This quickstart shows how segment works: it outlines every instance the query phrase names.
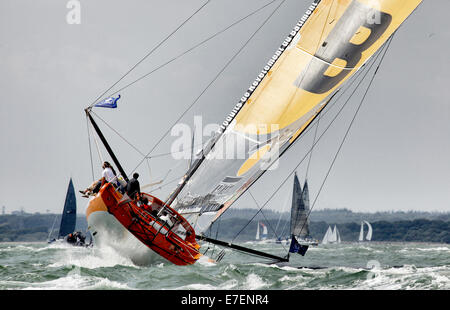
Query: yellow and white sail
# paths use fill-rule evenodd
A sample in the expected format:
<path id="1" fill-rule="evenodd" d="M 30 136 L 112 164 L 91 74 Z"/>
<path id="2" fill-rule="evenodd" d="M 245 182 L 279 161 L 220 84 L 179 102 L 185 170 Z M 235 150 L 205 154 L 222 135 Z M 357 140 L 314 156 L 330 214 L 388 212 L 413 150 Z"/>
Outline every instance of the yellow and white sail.
<path id="1" fill-rule="evenodd" d="M 268 169 L 273 168 L 277 160 L 289 146 L 301 134 L 341 86 L 376 53 L 387 40 L 419 5 L 422 0 L 315 0 L 274 55 L 266 64 L 251 86 L 221 125 L 219 134 L 203 152 L 204 156 L 195 163 L 181 184 L 175 191 L 170 200 L 175 207 L 188 218 L 198 231 L 203 231 L 217 218 Z"/>

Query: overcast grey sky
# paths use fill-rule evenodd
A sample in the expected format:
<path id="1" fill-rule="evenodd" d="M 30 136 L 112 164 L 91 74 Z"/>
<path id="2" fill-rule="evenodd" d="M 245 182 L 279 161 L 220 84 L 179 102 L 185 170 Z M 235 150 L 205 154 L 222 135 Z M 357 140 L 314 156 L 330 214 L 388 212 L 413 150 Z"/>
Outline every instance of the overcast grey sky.
<path id="1" fill-rule="evenodd" d="M 81 2 L 81 24 L 67 24 L 66 17 L 69 11 L 66 0 L 1 0 L 0 5 L 0 51 L 1 119 L 0 204 L 5 206 L 8 213 L 22 207 L 28 212 L 61 212 L 69 178 L 73 178 L 77 192 L 92 182 L 85 114 L 83 110 L 87 106 L 203 3 L 199 0 L 139 1 L 90 0 Z M 348 208 L 355 211 L 414 210 L 433 211 L 450 211 L 450 101 L 449 22 L 450 0 L 426 0 L 398 31 L 357 119 L 314 208 Z M 279 2 L 276 2 L 213 40 L 131 87 L 121 92 L 118 110 L 95 110 L 98 114 L 145 154 L 149 150 L 268 16 Z M 195 115 L 201 115 L 204 123 L 221 123 L 312 1 L 287 0 L 185 117 L 182 122 L 191 125 Z M 213 0 L 208 5 L 119 85 L 124 85 L 270 1 L 266 0 Z M 315 196 L 358 102 L 354 100 L 314 151 L 309 177 L 311 198 Z M 261 205 L 292 169 L 310 144 L 305 136 L 305 141 L 298 143 L 282 158 L 280 168 L 265 175 L 251 190 Z M 127 172 L 139 163 L 141 156 L 99 122 Z M 166 156 L 150 160 L 152 182 L 174 167 L 167 180 L 175 180 L 188 165 Z M 268 207 L 281 209 L 290 196 L 292 183 L 290 180 Z M 154 155 L 168 152 L 175 137 L 169 137 L 155 150 Z M 149 183 L 150 176 L 147 166 L 142 164 L 138 170 L 142 174 L 141 184 Z M 173 189 L 175 182 L 153 193 L 163 199 Z M 254 207 L 253 202 L 245 195 L 235 207 Z M 85 213 L 86 201 L 77 194 L 78 213 Z M 97 155 L 95 159 L 95 175 L 99 178 L 101 171 Z M 306 165 L 297 170 L 303 180 Z"/>

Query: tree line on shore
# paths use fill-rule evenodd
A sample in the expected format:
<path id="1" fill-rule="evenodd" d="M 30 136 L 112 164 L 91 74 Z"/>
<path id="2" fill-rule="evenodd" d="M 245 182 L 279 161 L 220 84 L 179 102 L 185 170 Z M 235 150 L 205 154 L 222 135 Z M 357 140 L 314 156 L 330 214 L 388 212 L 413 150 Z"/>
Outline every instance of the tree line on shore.
<path id="1" fill-rule="evenodd" d="M 358 213 L 343 209 L 329 210 L 312 211 L 310 219 L 310 231 L 313 238 L 321 241 L 329 225 L 337 225 L 343 242 L 356 242 L 359 236 L 361 220 L 369 220 L 373 228 L 373 234 L 372 241 L 411 242 L 429 242 L 450 243 L 450 220 L 449 213 L 410 212 Z M 255 240 L 257 226 L 259 221 L 263 222 L 268 228 L 268 239 L 289 237 L 289 213 L 281 213 L 266 211 L 254 218 L 255 209 L 237 209 L 227 213 L 211 227 L 209 232 L 212 236 L 216 235 L 224 240 L 244 241 Z M 23 241 L 46 241 L 53 226 L 55 234 L 59 227 L 60 215 L 50 214 L 18 214 L 14 215 L 0 215 L 0 242 Z M 77 225 L 76 230 L 85 232 L 87 228 L 86 216 L 79 214 L 77 218 Z"/>

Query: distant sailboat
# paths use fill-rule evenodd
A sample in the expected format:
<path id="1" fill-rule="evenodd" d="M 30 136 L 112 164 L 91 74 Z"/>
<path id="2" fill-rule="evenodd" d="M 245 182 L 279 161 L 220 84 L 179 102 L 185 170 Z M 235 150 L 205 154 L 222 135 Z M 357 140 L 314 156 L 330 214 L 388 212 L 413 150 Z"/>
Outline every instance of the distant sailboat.
<path id="1" fill-rule="evenodd" d="M 265 224 L 261 223 L 261 224 L 263 228 L 262 234 L 261 236 L 261 240 L 266 240 L 268 235 L 268 233 L 267 226 Z"/>
<path id="2" fill-rule="evenodd" d="M 331 233 L 332 235 L 332 230 L 330 226 L 329 226 L 323 238 L 322 243 L 323 244 L 328 244 L 330 239 Z"/>
<path id="3" fill-rule="evenodd" d="M 359 238 L 359 241 L 362 242 L 364 241 L 364 225 L 365 223 L 368 227 L 368 231 L 366 236 L 365 241 L 371 241 L 372 237 L 373 230 L 371 224 L 365 220 L 361 222 L 361 226 Z"/>
<path id="4" fill-rule="evenodd" d="M 340 234 L 338 230 L 336 225 L 335 225 L 333 230 L 330 225 L 326 232 L 322 241 L 322 244 L 336 244 L 341 243 L 341 239 Z"/>
<path id="5" fill-rule="evenodd" d="M 319 243 L 315 240 L 313 240 L 310 234 L 309 223 L 309 193 L 308 184 L 306 180 L 304 186 L 303 191 L 302 189 L 296 173 L 295 172 L 294 180 L 293 195 L 292 199 L 291 216 L 290 228 L 291 236 L 292 241 L 291 244 L 296 243 L 305 247 L 304 253 L 309 245 L 316 245 Z"/>
<path id="6" fill-rule="evenodd" d="M 59 229 L 57 238 L 50 239 L 53 232 L 54 225 L 56 221 L 56 216 L 49 236 L 49 243 L 62 239 L 74 245 L 85 245 L 84 242 L 85 237 L 79 232 L 75 232 L 77 211 L 75 191 L 73 186 L 72 177 L 70 179 L 66 195 L 65 202 L 61 218 L 60 228 Z"/>
<path id="7" fill-rule="evenodd" d="M 67 192 L 63 211 L 58 235 L 58 239 L 60 239 L 75 231 L 76 223 L 76 213 L 77 209 L 76 204 L 76 198 L 73 183 L 71 178 L 70 180 Z"/>
<path id="8" fill-rule="evenodd" d="M 62 239 L 69 234 L 75 232 L 76 220 L 76 198 L 72 178 L 70 178 L 65 200 L 63 211 L 61 216 L 61 220 L 57 238 L 50 239 L 53 232 L 54 227 L 57 217 L 55 217 L 49 236 L 49 242 L 52 242 L 58 239 Z"/>
<path id="9" fill-rule="evenodd" d="M 258 240 L 266 240 L 268 235 L 268 232 L 267 227 L 264 223 L 260 222 L 258 222 L 257 229 L 257 231 L 255 239 Z M 262 233 L 260 233 L 260 226 L 262 226 Z"/>

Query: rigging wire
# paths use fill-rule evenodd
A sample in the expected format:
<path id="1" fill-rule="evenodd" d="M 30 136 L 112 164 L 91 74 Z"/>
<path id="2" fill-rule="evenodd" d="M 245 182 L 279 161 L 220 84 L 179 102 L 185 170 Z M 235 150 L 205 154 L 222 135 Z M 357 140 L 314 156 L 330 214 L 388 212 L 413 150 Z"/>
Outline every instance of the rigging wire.
<path id="1" fill-rule="evenodd" d="M 152 153 L 154 150 L 170 132 L 171 130 L 186 114 L 199 100 L 206 92 L 210 87 L 221 75 L 248 44 L 253 38 L 275 13 L 281 6 L 287 0 L 282 0 L 281 2 L 271 13 L 257 29 L 250 37 L 228 61 L 224 66 L 213 79 L 204 89 L 200 94 L 190 105 L 177 119 L 156 143 L 147 154 L 146 157 Z M 145 159 L 145 158 L 130 172 L 132 173 L 142 164 Z"/>
<path id="2" fill-rule="evenodd" d="M 141 151 L 124 137 L 115 129 L 111 126 L 103 119 L 97 114 L 95 112 L 91 111 L 90 113 L 94 115 L 99 119 L 108 127 L 115 133 L 130 146 L 135 150 L 141 155 L 144 156 L 144 153 Z"/>
<path id="3" fill-rule="evenodd" d="M 189 49 L 175 57 L 163 64 L 162 64 L 143 76 L 142 76 L 133 82 L 127 85 L 115 92 L 110 94 L 109 96 L 112 96 L 127 88 L 140 80 L 141 80 L 175 60 L 179 58 L 198 47 L 215 37 L 236 25 L 244 20 L 260 11 L 271 4 L 278 0 L 273 0 L 252 12 L 225 28 L 206 39 Z M 104 123 L 118 135 L 122 139 L 134 149 L 142 156 L 145 155 L 137 147 L 133 145 L 104 120 L 98 115 L 92 112 Z M 150 156 L 145 156 L 147 158 L 154 158 L 166 156 L 181 153 L 183 153 L 187 150 L 181 150 L 176 152 L 169 152 L 157 154 Z M 307 128 L 305 131 L 306 134 L 311 128 Z M 194 147 L 202 146 L 202 144 L 198 144 Z M 329 110 L 323 112 L 324 116 Z"/>
<path id="4" fill-rule="evenodd" d="M 260 206 L 253 195 L 249 189 L 248 191 L 251 197 L 259 209 L 258 213 L 261 213 L 265 219 L 267 224 L 274 234 L 277 239 L 279 237 L 276 232 L 270 224 L 270 223 L 265 215 L 262 211 L 262 207 L 261 209 Z M 286 249 L 282 244 L 283 249 L 285 249 L 286 251 Z M 233 239 L 231 242 L 232 242 L 235 240 Z"/>
<path id="5" fill-rule="evenodd" d="M 148 53 L 132 67 L 123 75 L 110 87 L 91 103 L 90 108 L 101 98 L 109 91 L 114 87 L 130 73 L 139 65 L 146 59 L 164 43 L 172 36 L 181 28 L 192 18 L 208 4 L 211 0 L 207 0 L 204 4 L 199 7 L 196 11 L 185 20 L 173 31 L 167 36 L 159 43 Z"/>
<path id="6" fill-rule="evenodd" d="M 323 181 L 315 198 L 307 216 L 308 219 L 316 203 L 319 196 L 333 167 L 336 160 L 342 148 L 351 129 L 358 113 L 362 105 L 363 104 L 372 84 L 379 69 L 380 68 L 386 54 L 393 39 L 395 32 L 389 39 L 389 41 L 385 44 L 385 48 L 384 52 L 379 51 L 381 52 L 377 57 L 382 53 L 383 53 L 380 61 L 376 68 L 374 73 L 370 80 L 368 85 L 361 100 L 351 121 L 335 155 L 332 161 Z M 305 223 L 304 223 L 301 229 L 301 231 L 303 230 Z"/>
<path id="7" fill-rule="evenodd" d="M 315 123 L 315 129 L 312 146 L 311 148 L 311 152 L 310 152 L 308 161 L 305 176 L 305 182 L 307 181 L 308 177 L 309 170 L 313 152 L 316 139 L 319 125 L 321 116 L 321 114 L 319 114 L 316 122 Z"/>
<path id="8" fill-rule="evenodd" d="M 93 137 L 96 147 L 100 162 L 103 163 L 104 161 L 103 157 L 100 150 L 99 144 L 96 138 L 94 137 L 96 136 Z"/>
<path id="9" fill-rule="evenodd" d="M 381 49 L 369 67 L 364 74 L 361 80 L 357 85 L 348 98 L 326 128 L 325 129 L 314 144 L 300 161 L 275 190 L 262 206 L 260 209 L 248 222 L 236 235 L 233 240 L 245 229 L 256 216 L 259 212 L 261 210 L 272 200 L 275 195 L 281 188 L 300 165 L 306 158 L 312 150 L 312 149 L 322 138 L 343 110 L 343 109 L 354 95 L 356 91 L 364 80 L 377 60 L 381 54 Z M 360 73 L 349 85 L 344 91 L 335 101 L 336 104 L 342 96 L 358 78 L 362 71 Z"/>
<path id="10" fill-rule="evenodd" d="M 176 154 L 187 152 L 188 148 L 177 151 L 174 151 L 163 153 L 156 154 L 151 156 L 145 156 L 145 154 L 134 145 L 115 129 L 107 122 L 103 119 L 97 114 L 95 112 L 91 111 L 90 113 L 95 116 L 100 120 L 116 134 L 138 153 L 142 156 L 143 156 L 147 159 L 149 159 L 166 156 Z M 195 145 L 193 146 L 195 147 L 203 146 L 203 143 L 199 143 Z"/>
<path id="11" fill-rule="evenodd" d="M 180 58 L 186 54 L 202 45 L 223 33 L 229 29 L 245 20 L 278 0 L 273 0 L 253 11 L 248 14 L 230 25 L 221 30 L 187 50 L 177 56 L 166 62 L 160 65 L 148 73 L 127 85 L 123 87 L 117 91 L 108 96 L 112 96 L 116 94 L 141 80 L 145 78 L 156 71 L 164 67 L 170 63 Z M 143 156 L 147 159 L 147 164 L 149 167 L 148 159 L 153 158 L 166 156 L 181 153 L 183 153 L 187 150 L 182 150 L 175 152 L 170 152 L 158 154 L 150 156 L 146 156 L 134 145 L 119 133 L 111 126 L 97 114 L 91 110 L 92 115 L 93 114 L 111 129 L 122 139 L 134 149 L 142 156 Z M 89 124 L 88 125 L 88 136 L 89 148 L 91 163 L 91 168 L 93 182 L 95 180 L 93 164 L 92 152 L 90 139 Z M 138 64 L 134 66 L 134 68 L 139 64 L 152 53 L 150 51 Z M 102 94 L 99 98 L 101 97 L 114 86 L 113 86 Z M 198 144 L 193 147 L 203 146 L 203 144 Z M 122 79 L 130 72 L 128 72 L 120 79 Z M 93 103 L 97 102 L 97 98 Z"/>
<path id="12" fill-rule="evenodd" d="M 247 15 L 231 24 L 223 29 L 219 31 L 207 38 L 176 56 L 162 64 L 156 67 L 150 71 L 116 91 L 108 95 L 108 97 L 112 96 L 124 90 L 147 77 L 171 63 L 182 57 L 192 51 L 209 41 L 230 29 L 231 28 L 245 20 L 278 0 L 273 0 L 253 11 Z"/>
<path id="13" fill-rule="evenodd" d="M 151 193 L 161 189 L 164 187 L 166 187 L 168 185 L 180 180 L 184 175 L 184 174 L 180 176 L 171 180 L 156 188 L 151 191 L 148 192 Z"/>
<path id="14" fill-rule="evenodd" d="M 89 128 L 90 128 L 89 124 L 89 120 L 87 116 L 86 115 L 87 127 L 88 143 L 89 147 L 90 161 L 91 165 L 92 179 L 93 183 L 95 181 L 94 170 L 93 165 L 94 167 L 93 162 L 92 150 L 91 143 L 90 132 Z"/>
<path id="15" fill-rule="evenodd" d="M 284 200 L 282 211 L 281 209 L 280 215 L 278 220 L 277 225 L 275 228 L 275 231 L 278 231 L 279 224 L 280 224 L 283 213 L 285 210 L 288 204 L 289 195 L 286 195 L 285 202 Z M 281 235 L 283 235 L 285 228 L 286 224 L 285 224 L 281 231 Z"/>

